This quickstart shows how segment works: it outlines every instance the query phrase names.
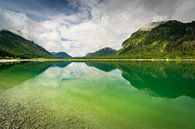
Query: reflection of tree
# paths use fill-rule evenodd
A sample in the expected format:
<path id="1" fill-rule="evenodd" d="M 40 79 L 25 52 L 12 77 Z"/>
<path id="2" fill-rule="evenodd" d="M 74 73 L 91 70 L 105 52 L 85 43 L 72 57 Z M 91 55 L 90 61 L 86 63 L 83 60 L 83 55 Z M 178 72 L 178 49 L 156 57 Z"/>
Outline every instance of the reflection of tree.
<path id="1" fill-rule="evenodd" d="M 125 63 L 109 64 L 113 66 L 111 68 L 117 67 L 117 68 L 121 70 L 122 74 L 123 77 L 127 80 L 135 87 L 138 89 L 146 89 L 151 90 L 152 94 L 156 96 L 172 98 L 178 97 L 184 95 L 188 96 L 193 97 L 195 98 L 195 70 L 194 63 L 184 63 L 168 62 L 170 63 L 162 62 L 131 62 L 129 63 Z M 99 65 L 94 63 L 92 66 L 104 71 L 106 70 L 101 69 L 104 67 L 102 63 L 100 67 L 102 68 L 96 66 Z M 106 68 L 109 65 L 105 65 Z"/>
<path id="2" fill-rule="evenodd" d="M 15 63 L 4 63 L 0 64 L 0 89 L 7 89 L 19 84 L 32 78 L 35 77 L 43 72 L 47 69 L 52 66 L 59 67 L 65 67 L 70 63 L 66 63 L 48 62 L 20 62 Z"/>

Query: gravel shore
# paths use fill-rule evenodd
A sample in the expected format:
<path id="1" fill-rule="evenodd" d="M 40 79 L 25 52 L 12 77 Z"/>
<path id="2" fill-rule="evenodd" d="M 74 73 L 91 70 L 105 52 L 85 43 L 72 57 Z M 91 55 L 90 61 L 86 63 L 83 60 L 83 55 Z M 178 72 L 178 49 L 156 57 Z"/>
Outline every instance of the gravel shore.
<path id="1" fill-rule="evenodd" d="M 27 102 L 26 104 L 20 103 L 22 102 L 17 101 L 17 99 L 7 97 L 6 94 L 5 94 L 1 92 L 0 95 L 0 129 L 90 129 L 89 125 L 81 118 L 73 115 L 67 116 L 60 116 L 56 115 L 55 111 L 49 111 L 45 108 L 41 107 L 39 103 Z"/>

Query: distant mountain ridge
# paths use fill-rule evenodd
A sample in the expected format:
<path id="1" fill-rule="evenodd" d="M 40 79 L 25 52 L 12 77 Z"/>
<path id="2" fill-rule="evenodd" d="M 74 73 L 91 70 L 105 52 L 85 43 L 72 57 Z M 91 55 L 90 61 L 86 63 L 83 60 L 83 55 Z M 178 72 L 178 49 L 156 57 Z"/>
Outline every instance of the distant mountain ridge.
<path id="1" fill-rule="evenodd" d="M 34 58 L 51 58 L 55 57 L 46 50 L 40 46 L 31 41 L 28 40 L 18 35 L 6 30 L 2 30 L 1 32 L 0 30 L 0 58 Z"/>
<path id="2" fill-rule="evenodd" d="M 71 58 L 71 56 L 65 52 L 52 52 L 51 54 L 58 58 Z"/>
<path id="3" fill-rule="evenodd" d="M 102 49 L 101 49 L 93 53 L 89 53 L 84 57 L 93 57 L 104 56 L 108 56 L 116 54 L 117 50 L 112 49 L 112 48 L 107 47 Z"/>
<path id="4" fill-rule="evenodd" d="M 195 21 L 194 21 L 190 23 L 183 23 L 174 20 L 174 21 L 161 22 L 160 24 L 155 23 L 151 28 L 141 29 L 131 35 L 127 40 L 123 42 L 122 47 L 117 53 L 116 56 L 122 57 L 135 58 L 156 58 L 154 57 L 161 58 L 167 58 L 188 57 L 195 57 Z"/>

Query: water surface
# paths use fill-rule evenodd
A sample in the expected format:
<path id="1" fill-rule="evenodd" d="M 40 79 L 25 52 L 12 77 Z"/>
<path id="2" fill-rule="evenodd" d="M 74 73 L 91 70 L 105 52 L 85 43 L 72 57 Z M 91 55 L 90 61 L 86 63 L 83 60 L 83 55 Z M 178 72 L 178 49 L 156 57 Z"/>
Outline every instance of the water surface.
<path id="1" fill-rule="evenodd" d="M 95 63 L 91 62 L 85 63 L 55 62 L 22 62 L 20 63 L 6 63 L 0 64 L 0 128 L 21 128 L 27 129 L 31 128 L 64 129 L 158 129 L 195 129 L 195 66 L 193 62 L 155 62 L 107 63 Z"/>

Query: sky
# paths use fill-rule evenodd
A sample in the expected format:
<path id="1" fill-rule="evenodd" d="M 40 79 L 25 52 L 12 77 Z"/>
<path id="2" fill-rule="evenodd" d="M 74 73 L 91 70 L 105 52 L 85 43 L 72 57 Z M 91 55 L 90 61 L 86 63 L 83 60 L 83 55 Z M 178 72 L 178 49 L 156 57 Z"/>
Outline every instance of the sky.
<path id="1" fill-rule="evenodd" d="M 172 20 L 178 20 L 184 22 L 190 22 L 195 20 L 195 0 L 0 0 L 0 30 L 5 29 L 13 32 L 33 41 L 47 50 L 51 52 L 66 52 L 72 56 L 83 56 L 90 52 L 93 52 L 105 47 L 109 47 L 120 50 L 122 42 L 128 38 L 132 33 L 145 26 L 153 22 Z"/>

